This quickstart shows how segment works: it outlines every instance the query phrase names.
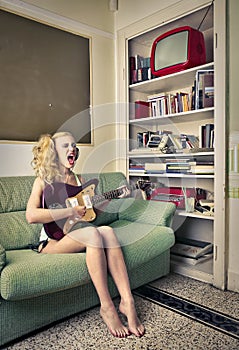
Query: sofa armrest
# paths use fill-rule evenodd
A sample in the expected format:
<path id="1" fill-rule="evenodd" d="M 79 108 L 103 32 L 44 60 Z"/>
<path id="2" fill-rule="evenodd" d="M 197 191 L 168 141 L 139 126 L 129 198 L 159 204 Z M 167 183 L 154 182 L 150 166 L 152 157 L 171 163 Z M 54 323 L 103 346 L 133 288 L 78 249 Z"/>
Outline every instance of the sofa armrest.
<path id="1" fill-rule="evenodd" d="M 151 201 L 131 198 L 127 198 L 122 201 L 122 205 L 120 206 L 119 215 L 119 219 L 124 220 L 133 221 L 151 224 L 153 225 L 164 226 L 170 227 L 172 222 L 173 217 L 176 210 L 175 204 L 169 202 Z"/>
<path id="2" fill-rule="evenodd" d="M 0 273 L 4 267 L 6 263 L 6 252 L 3 246 L 0 244 Z"/>

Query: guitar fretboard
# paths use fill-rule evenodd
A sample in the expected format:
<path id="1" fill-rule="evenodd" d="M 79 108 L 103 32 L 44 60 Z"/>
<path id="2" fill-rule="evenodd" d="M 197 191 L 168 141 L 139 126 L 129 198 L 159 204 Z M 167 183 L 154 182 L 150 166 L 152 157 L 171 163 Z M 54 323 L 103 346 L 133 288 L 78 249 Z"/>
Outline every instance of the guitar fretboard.
<path id="1" fill-rule="evenodd" d="M 117 198 L 121 195 L 123 194 L 123 189 L 116 189 L 111 191 L 101 194 L 103 195 L 94 195 L 94 198 L 93 196 L 92 201 L 93 205 L 94 205 L 100 202 L 105 200 L 106 199 L 112 199 Z"/>

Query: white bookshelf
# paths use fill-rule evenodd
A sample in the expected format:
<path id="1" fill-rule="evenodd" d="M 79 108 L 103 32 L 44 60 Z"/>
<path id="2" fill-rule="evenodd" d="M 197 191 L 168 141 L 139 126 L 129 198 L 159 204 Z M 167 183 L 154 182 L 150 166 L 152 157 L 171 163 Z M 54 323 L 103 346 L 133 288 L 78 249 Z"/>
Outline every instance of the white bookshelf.
<path id="1" fill-rule="evenodd" d="M 220 288 L 225 288 L 225 199 L 224 195 L 226 170 L 225 157 L 225 73 L 225 25 L 224 18 L 225 0 L 214 0 L 213 11 L 208 15 L 202 28 L 206 42 L 207 58 L 206 64 L 173 74 L 133 84 L 128 84 L 129 79 L 128 62 L 131 55 L 139 54 L 145 57 L 150 56 L 150 50 L 154 38 L 172 28 L 178 27 L 186 24 L 196 28 L 211 2 L 200 0 L 196 3 L 186 0 L 182 0 L 179 4 L 170 6 L 162 13 L 156 14 L 146 20 L 121 30 L 118 34 L 118 50 L 125 53 L 125 58 L 119 61 L 119 101 L 129 103 L 119 107 L 121 126 L 118 137 L 128 140 L 122 150 L 121 158 L 125 157 L 126 163 L 121 162 L 121 169 L 125 167 L 128 178 L 133 181 L 139 178 L 150 178 L 152 182 L 161 183 L 167 186 L 182 186 L 203 188 L 209 193 L 214 193 L 216 207 L 214 216 L 201 214 L 197 212 L 189 213 L 178 209 L 175 216 L 176 228 L 175 234 L 199 240 L 207 240 L 214 244 L 214 255 L 211 260 L 194 266 L 172 261 L 171 266 L 173 271 L 210 283 Z M 183 89 L 192 86 L 194 81 L 197 70 L 214 68 L 215 86 L 215 103 L 213 107 L 162 116 L 137 119 L 132 119 L 131 108 L 136 100 L 147 100 L 148 95 L 158 93 L 166 93 Z M 166 154 L 145 149 L 137 149 L 136 142 L 137 132 L 147 130 L 171 129 L 172 133 L 198 134 L 199 126 L 208 123 L 215 123 L 215 146 L 214 151 L 206 152 Z M 203 159 L 214 160 L 214 174 L 208 174 L 194 175 L 190 174 L 156 173 L 151 174 L 129 170 L 129 162 L 133 160 L 137 162 L 159 162 L 171 157 L 182 159 L 189 157 L 196 159 Z M 122 80 L 122 71 L 124 72 Z"/>

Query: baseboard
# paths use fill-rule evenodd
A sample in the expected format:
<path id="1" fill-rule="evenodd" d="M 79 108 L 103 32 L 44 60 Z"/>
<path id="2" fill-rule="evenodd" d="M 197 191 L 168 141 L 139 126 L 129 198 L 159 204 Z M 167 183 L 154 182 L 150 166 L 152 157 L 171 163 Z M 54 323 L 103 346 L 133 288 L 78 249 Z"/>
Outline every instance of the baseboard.
<path id="1" fill-rule="evenodd" d="M 236 273 L 232 271 L 228 271 L 228 280 L 227 289 L 235 292 L 239 292 L 239 273 Z"/>

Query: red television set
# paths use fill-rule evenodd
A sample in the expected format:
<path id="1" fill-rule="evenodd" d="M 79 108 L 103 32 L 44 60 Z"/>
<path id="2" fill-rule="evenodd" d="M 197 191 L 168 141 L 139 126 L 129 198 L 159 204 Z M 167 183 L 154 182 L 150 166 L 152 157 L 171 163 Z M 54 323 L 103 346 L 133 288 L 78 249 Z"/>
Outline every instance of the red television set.
<path id="1" fill-rule="evenodd" d="M 182 26 L 169 31 L 161 35 L 154 40 L 152 47 L 150 61 L 151 69 L 153 76 L 162 76 L 174 73 L 206 63 L 206 53 L 203 33 L 189 26 Z"/>

